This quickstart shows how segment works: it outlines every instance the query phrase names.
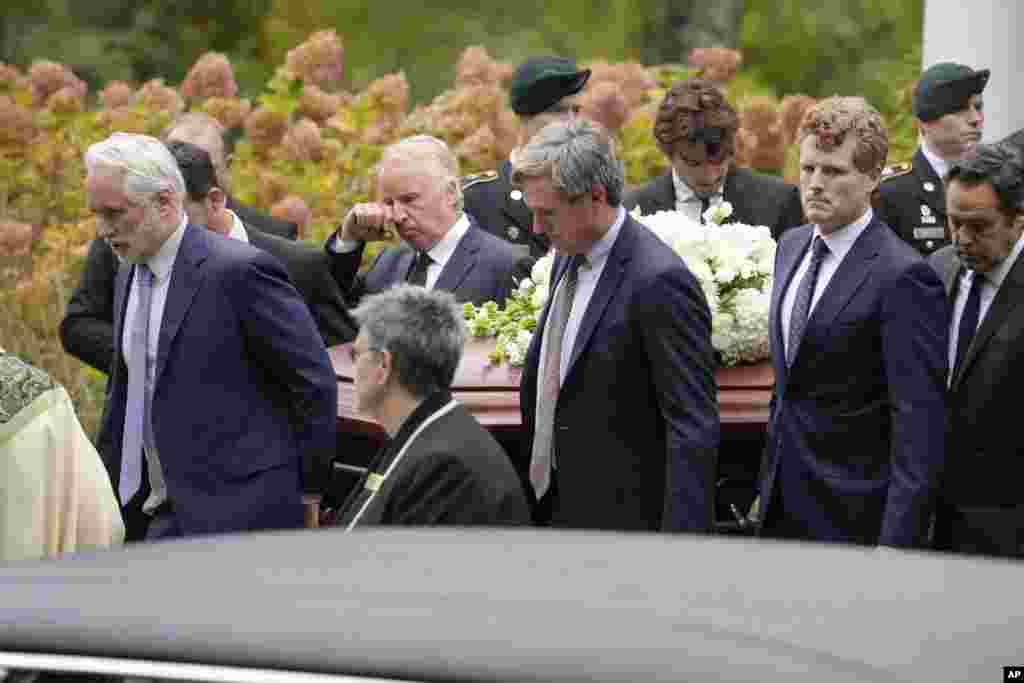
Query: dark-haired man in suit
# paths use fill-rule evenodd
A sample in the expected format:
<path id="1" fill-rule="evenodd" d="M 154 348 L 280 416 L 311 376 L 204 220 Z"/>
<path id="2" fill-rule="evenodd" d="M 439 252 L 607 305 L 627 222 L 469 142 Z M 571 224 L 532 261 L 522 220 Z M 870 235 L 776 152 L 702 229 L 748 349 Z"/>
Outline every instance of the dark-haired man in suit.
<path id="1" fill-rule="evenodd" d="M 706 533 L 711 527 L 719 427 L 709 309 L 701 288 L 680 257 L 621 208 L 624 168 L 614 152 L 614 139 L 598 125 L 583 118 L 550 123 L 513 155 L 513 180 L 522 190 L 535 218 L 535 228 L 548 235 L 556 251 L 549 298 L 528 351 L 520 388 L 525 450 L 521 463 L 537 500 L 535 521 L 553 527 Z"/>
<path id="2" fill-rule="evenodd" d="M 378 202 L 356 204 L 345 217 L 340 227 L 329 239 L 325 248 L 331 259 L 335 278 L 354 305 L 363 295 L 377 293 L 402 282 L 451 291 L 459 302 L 469 302 L 478 305 L 490 300 L 501 304 L 521 280 L 529 276 L 533 261 L 524 247 L 511 244 L 482 230 L 471 215 L 464 212 L 456 158 L 442 140 L 420 134 L 387 146 L 377 168 Z M 394 227 L 403 244 L 383 249 L 365 274 L 358 274 L 366 241 L 379 240 L 387 236 L 390 226 Z"/>
<path id="3" fill-rule="evenodd" d="M 938 478 L 944 460 L 945 382 L 949 314 L 941 283 L 930 266 L 871 212 L 870 201 L 885 161 L 889 141 L 880 114 L 861 98 L 833 97 L 818 103 L 808 113 L 799 131 L 802 203 L 810 224 L 786 231 L 777 248 L 769 319 L 770 347 L 776 382 L 770 413 L 760 490 L 764 535 L 781 538 L 909 547 L 925 546 Z"/>
<path id="4" fill-rule="evenodd" d="M 738 122 L 737 114 L 716 85 L 698 76 L 675 84 L 666 94 L 659 108 L 654 127 L 654 136 L 661 151 L 669 158 L 672 168 L 629 194 L 623 202 L 629 211 L 638 206 L 644 215 L 662 211 L 679 211 L 700 224 L 707 209 L 727 202 L 732 205 L 732 215 L 725 221 L 767 226 L 776 240 L 787 229 L 804 223 L 798 189 L 779 178 L 736 167 L 733 160 Z"/>
<path id="5" fill-rule="evenodd" d="M 952 166 L 946 178 L 946 201 L 952 245 L 938 251 L 930 258 L 945 284 L 953 309 L 949 343 L 948 454 L 936 515 L 935 541 L 937 549 L 1011 557 L 1024 557 L 1024 455 L 1016 429 L 1019 412 L 1020 387 L 1024 385 L 1024 307 L 1024 262 L 1020 257 L 1024 244 L 1024 164 L 1005 148 L 980 145 Z"/>

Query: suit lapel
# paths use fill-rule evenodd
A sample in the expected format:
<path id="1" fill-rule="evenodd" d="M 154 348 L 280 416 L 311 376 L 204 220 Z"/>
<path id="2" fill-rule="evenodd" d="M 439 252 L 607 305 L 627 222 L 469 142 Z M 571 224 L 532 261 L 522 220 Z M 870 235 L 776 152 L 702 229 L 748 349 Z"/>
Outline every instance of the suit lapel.
<path id="1" fill-rule="evenodd" d="M 867 279 L 871 271 L 871 263 L 876 257 L 879 251 L 879 242 L 883 236 L 878 219 L 874 219 L 857 239 L 824 290 L 808 321 L 804 335 L 804 339 L 811 335 L 828 329 L 838 315 Z"/>
<path id="2" fill-rule="evenodd" d="M 759 224 L 751 214 L 747 201 L 749 191 L 744 181 L 744 177 L 737 173 L 733 167 L 729 169 L 723 187 L 723 201 L 729 202 L 733 208 L 733 213 L 723 221 L 723 224 L 734 223 L 741 223 L 754 226 Z"/>
<path id="3" fill-rule="evenodd" d="M 158 383 L 166 366 L 170 348 L 178 332 L 196 293 L 201 285 L 203 278 L 200 266 L 207 256 L 208 247 L 201 229 L 190 224 L 187 227 L 173 267 L 162 319 L 159 336 L 154 385 Z"/>
<path id="4" fill-rule="evenodd" d="M 676 196 L 672 173 L 671 169 L 655 179 L 653 190 L 654 190 L 654 207 L 655 211 L 674 211 L 676 208 Z"/>
<path id="5" fill-rule="evenodd" d="M 951 306 L 955 299 L 959 280 L 958 276 L 961 268 L 961 263 L 955 252 L 952 248 L 945 248 L 942 252 L 938 252 L 939 268 L 939 274 L 942 281 L 947 296 Z"/>
<path id="6" fill-rule="evenodd" d="M 479 237 L 475 227 L 471 225 L 455 248 L 441 272 L 433 288 L 455 292 L 477 263 L 477 254 L 480 248 Z"/>
<path id="7" fill-rule="evenodd" d="M 577 360 L 587 345 L 614 294 L 619 288 L 625 273 L 624 264 L 631 258 L 633 241 L 635 236 L 633 231 L 640 228 L 628 215 L 609 253 L 596 288 L 588 304 L 575 339 L 566 373 L 567 379 Z"/>
<path id="8" fill-rule="evenodd" d="M 522 229 L 529 230 L 533 224 L 532 215 L 523 199 L 513 199 L 510 194 L 505 194 L 502 198 L 500 205 L 500 209 L 517 229 Z M 505 180 L 508 181 L 505 186 L 511 186 L 511 162 L 507 159 L 500 165 L 500 172 Z M 514 240 L 518 238 L 513 235 L 506 235 L 506 238 Z"/>
<path id="9" fill-rule="evenodd" d="M 958 374 L 951 385 L 956 386 L 969 369 L 971 365 L 994 334 L 1008 319 L 1019 305 L 1024 291 L 1024 259 L 1018 258 L 998 290 L 991 304 L 968 349 L 967 354 Z"/>

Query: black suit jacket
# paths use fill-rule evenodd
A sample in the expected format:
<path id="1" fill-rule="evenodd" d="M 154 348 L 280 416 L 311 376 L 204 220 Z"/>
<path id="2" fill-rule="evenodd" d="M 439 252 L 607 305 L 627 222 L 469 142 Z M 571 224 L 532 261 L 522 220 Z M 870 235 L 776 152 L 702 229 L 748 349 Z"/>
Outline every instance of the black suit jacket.
<path id="1" fill-rule="evenodd" d="M 92 240 L 79 282 L 69 301 L 59 330 L 61 341 L 66 352 L 95 368 L 109 374 L 114 345 L 113 334 L 114 313 L 113 309 L 114 287 L 118 266 L 118 259 L 104 240 Z M 246 223 L 249 240 L 252 245 L 273 255 L 284 265 L 294 285 L 307 304 L 325 344 L 329 346 L 353 340 L 358 329 L 348 312 L 340 291 L 330 273 L 327 260 L 319 248 L 250 229 Z"/>
<path id="2" fill-rule="evenodd" d="M 1024 447 L 1016 428 L 1020 415 L 1020 392 L 1024 382 L 1024 275 L 1024 258 L 1019 258 L 1007 274 L 977 331 L 958 374 L 953 377 L 948 392 L 947 462 L 940 489 L 940 501 L 957 509 L 1004 507 L 1003 522 L 1013 526 L 1006 545 L 1017 545 L 1015 551 L 1001 554 L 1021 554 L 1024 549 L 1024 486 Z M 930 259 L 946 288 L 952 305 L 957 294 L 961 263 L 951 245 L 935 253 Z M 999 523 L 1000 515 L 994 515 L 981 528 Z M 990 529 L 994 538 L 1003 535 L 999 530 Z"/>
<path id="3" fill-rule="evenodd" d="M 262 232 L 291 240 L 297 240 L 298 226 L 294 222 L 286 221 L 264 214 L 249 206 L 239 203 L 229 196 L 225 207 L 234 212 L 247 228 L 254 228 Z"/>
<path id="4" fill-rule="evenodd" d="M 347 525 L 369 499 L 369 503 L 359 517 L 357 525 L 485 525 L 490 526 L 527 525 L 531 522 L 528 504 L 521 483 L 506 454 L 491 434 L 446 392 L 439 392 L 422 403 L 407 419 L 393 440 L 387 444 L 372 468 L 374 480 L 383 477 L 376 494 L 371 499 L 364 483 L 357 487 L 341 512 L 341 524 Z"/>
<path id="5" fill-rule="evenodd" d="M 723 199 L 733 205 L 733 214 L 726 222 L 768 226 L 775 240 L 786 230 L 803 224 L 804 220 L 798 188 L 775 176 L 760 174 L 744 168 L 732 168 L 727 173 L 723 188 Z M 623 202 L 628 211 L 638 206 L 645 215 L 660 211 L 672 211 L 676 209 L 676 196 L 671 169 L 628 194 Z"/>
<path id="6" fill-rule="evenodd" d="M 545 235 L 532 231 L 533 217 L 524 200 L 523 194 L 511 185 L 511 162 L 506 160 L 494 171 L 463 178 L 463 192 L 466 212 L 475 218 L 482 229 L 497 237 L 515 244 L 526 246 L 533 257 L 538 258 L 547 253 L 550 248 L 549 240 Z"/>
<path id="7" fill-rule="evenodd" d="M 520 280 L 529 277 L 533 261 L 524 248 L 502 240 L 480 229 L 472 216 L 467 215 L 471 224 L 443 269 L 434 288 L 452 292 L 460 303 L 471 302 L 477 306 L 491 299 L 501 305 Z M 364 245 L 352 252 L 336 254 L 333 248 L 338 238 L 337 231 L 324 246 L 335 278 L 353 305 L 365 295 L 377 293 L 406 280 L 415 258 L 415 250 L 405 244 L 388 247 L 381 252 L 365 274 L 358 275 Z"/>
<path id="8" fill-rule="evenodd" d="M 897 170 L 894 174 L 884 173 L 875 204 L 877 217 L 892 228 L 902 239 L 926 256 L 950 243 L 946 229 L 946 212 L 943 180 L 938 176 L 920 148 L 914 154 L 909 171 Z"/>
<path id="9" fill-rule="evenodd" d="M 702 290 L 682 260 L 654 234 L 627 215 L 582 318 L 572 348 L 571 359 L 557 399 L 555 418 L 555 466 L 550 518 L 538 520 L 559 527 L 659 531 L 708 531 L 712 522 L 714 479 L 719 433 L 713 351 L 710 339 L 711 316 Z M 527 355 L 521 381 L 524 448 L 519 466 L 526 480 L 534 435 L 541 343 L 552 297 L 542 314 Z M 557 257 L 552 272 L 552 292 L 567 267 L 568 259 Z"/>

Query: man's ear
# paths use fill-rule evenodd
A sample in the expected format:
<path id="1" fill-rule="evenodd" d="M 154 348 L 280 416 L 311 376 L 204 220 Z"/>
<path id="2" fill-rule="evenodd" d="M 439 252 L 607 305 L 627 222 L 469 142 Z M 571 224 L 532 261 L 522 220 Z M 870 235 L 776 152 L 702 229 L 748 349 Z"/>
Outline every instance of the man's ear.
<path id="1" fill-rule="evenodd" d="M 207 192 L 206 200 L 208 204 L 208 208 L 218 212 L 223 211 L 226 207 L 226 201 L 227 197 L 225 192 L 221 188 L 214 186 Z"/>

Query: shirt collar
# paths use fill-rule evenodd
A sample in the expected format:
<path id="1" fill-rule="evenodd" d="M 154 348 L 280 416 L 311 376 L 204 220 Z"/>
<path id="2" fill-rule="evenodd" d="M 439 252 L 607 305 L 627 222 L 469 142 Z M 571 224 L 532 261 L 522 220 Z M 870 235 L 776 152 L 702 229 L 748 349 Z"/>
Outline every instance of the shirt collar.
<path id="1" fill-rule="evenodd" d="M 146 263 L 157 281 L 161 281 L 170 275 L 186 229 L 188 225 L 187 215 L 183 213 L 181 221 L 177 229 L 164 242 L 155 254 Z"/>
<path id="2" fill-rule="evenodd" d="M 828 234 L 823 234 L 820 230 L 819 226 L 815 225 L 813 235 L 821 237 L 829 249 L 829 253 L 841 261 L 849 251 L 859 237 L 873 220 L 873 210 L 869 207 L 860 219 L 848 225 L 833 231 Z"/>
<path id="3" fill-rule="evenodd" d="M 673 166 L 672 171 L 672 177 L 676 195 L 677 202 L 699 201 L 700 199 L 678 174 Z M 723 179 L 711 196 L 723 195 L 724 176 Z"/>
<path id="4" fill-rule="evenodd" d="M 922 153 L 928 161 L 939 178 L 944 180 L 949 169 L 950 163 L 940 157 L 928 146 L 927 141 L 922 139 L 921 144 L 921 149 Z"/>
<path id="5" fill-rule="evenodd" d="M 246 229 L 244 225 L 237 215 L 232 211 L 228 209 L 225 209 L 232 218 L 232 226 L 228 236 L 231 238 L 247 244 L 249 243 Z"/>
<path id="6" fill-rule="evenodd" d="M 444 266 L 454 252 L 462 238 L 470 228 L 470 223 L 468 218 L 464 212 L 443 237 L 432 247 L 427 252 L 433 262 L 438 264 Z"/>
<path id="7" fill-rule="evenodd" d="M 986 281 L 993 286 L 997 291 L 1002 282 L 1006 277 L 1018 258 L 1024 246 L 1024 234 L 1017 241 L 1008 256 L 985 275 Z"/>
<path id="8" fill-rule="evenodd" d="M 587 266 L 593 268 L 600 267 L 606 259 L 612 248 L 624 223 L 627 214 L 624 208 L 619 206 L 615 221 L 601 238 L 595 243 L 591 247 L 584 255 L 585 262 Z"/>

